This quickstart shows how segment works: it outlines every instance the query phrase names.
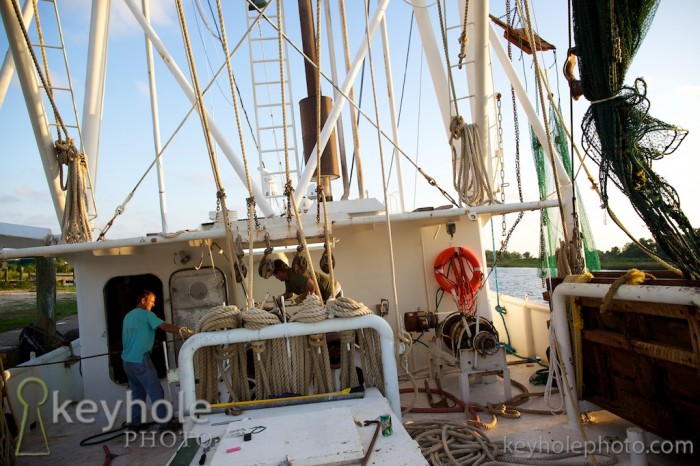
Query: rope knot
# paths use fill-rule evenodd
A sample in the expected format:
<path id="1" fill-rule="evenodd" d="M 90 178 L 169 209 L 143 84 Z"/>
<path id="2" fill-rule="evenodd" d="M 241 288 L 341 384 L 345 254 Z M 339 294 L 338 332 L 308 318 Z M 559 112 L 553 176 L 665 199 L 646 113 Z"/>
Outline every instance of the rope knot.
<path id="1" fill-rule="evenodd" d="M 266 348 L 266 342 L 264 341 L 255 341 L 251 342 L 251 349 L 252 349 L 254 353 L 259 354 L 264 353 Z"/>
<path id="2" fill-rule="evenodd" d="M 322 348 L 325 344 L 325 335 L 323 334 L 313 334 L 308 336 L 309 346 L 312 348 L 318 349 Z"/>
<path id="3" fill-rule="evenodd" d="M 606 294 L 600 307 L 600 312 L 603 313 L 607 312 L 611 305 L 613 298 L 620 286 L 624 284 L 629 285 L 639 285 L 643 283 L 646 278 L 654 279 L 654 276 L 646 273 L 634 268 L 632 268 L 623 275 L 619 277 L 611 284 L 610 288 Z"/>
<path id="4" fill-rule="evenodd" d="M 340 332 L 340 338 L 341 344 L 354 344 L 355 340 L 355 331 L 353 330 L 345 330 Z"/>
<path id="5" fill-rule="evenodd" d="M 465 126 L 463 117 L 461 115 L 457 115 L 452 118 L 450 123 L 450 127 L 451 139 L 459 139 L 462 137 L 464 128 Z"/>

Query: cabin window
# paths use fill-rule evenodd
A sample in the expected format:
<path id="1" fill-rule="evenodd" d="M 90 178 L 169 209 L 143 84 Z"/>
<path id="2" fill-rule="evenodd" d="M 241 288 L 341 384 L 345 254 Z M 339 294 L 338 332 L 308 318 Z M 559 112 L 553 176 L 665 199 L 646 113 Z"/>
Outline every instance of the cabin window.
<path id="1" fill-rule="evenodd" d="M 110 279 L 104 287 L 104 293 L 108 342 L 110 376 L 115 383 L 122 384 L 128 384 L 126 375 L 123 370 L 121 357 L 122 345 L 122 324 L 124 316 L 136 306 L 139 293 L 144 290 L 148 290 L 154 292 L 156 296 L 156 303 L 152 310 L 160 318 L 166 320 L 164 314 L 164 295 L 162 281 L 156 276 L 152 274 L 121 276 Z M 152 361 L 161 378 L 166 376 L 166 366 L 161 342 L 165 341 L 166 333 L 161 330 L 156 330 L 156 344 L 151 354 Z"/>

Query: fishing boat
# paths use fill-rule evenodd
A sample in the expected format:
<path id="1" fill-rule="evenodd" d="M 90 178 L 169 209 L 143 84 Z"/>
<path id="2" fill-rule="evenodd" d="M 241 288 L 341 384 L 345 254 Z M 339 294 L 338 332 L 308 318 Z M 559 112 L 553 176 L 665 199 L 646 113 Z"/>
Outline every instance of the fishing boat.
<path id="1" fill-rule="evenodd" d="M 625 74 L 655 14 L 658 1 L 571 1 L 569 15 L 558 19 L 572 32 L 567 44 L 541 36 L 533 2 L 377 1 L 115 1 L 72 2 L 0 0 L 0 9 L 9 49 L 0 80 L 4 97 L 14 69 L 34 135 L 54 220 L 40 225 L 0 223 L 0 259 L 35 258 L 50 301 L 53 260 L 60 256 L 74 267 L 80 337 L 3 373 L 2 464 L 95 463 L 116 464 L 511 464 L 691 464 L 700 438 L 698 305 L 700 272 L 699 235 L 681 209 L 676 191 L 651 169 L 651 162 L 677 149 L 687 131 L 649 116 L 646 83 Z M 165 402 L 182 425 L 169 432 L 129 430 L 125 420 L 132 400 L 121 360 L 122 321 L 144 289 L 156 293 L 154 313 L 166 322 L 195 331 L 192 337 L 161 334 L 151 355 L 167 394 Z M 668 273 L 652 277 L 638 269 L 602 275 L 576 180 L 588 164 L 599 168 L 600 202 L 615 220 L 611 191 L 618 189 L 650 229 Z M 542 278 L 547 279 L 547 304 L 488 291 L 497 276 L 498 260 L 515 234 L 541 237 Z M 313 282 L 309 295 L 284 298 L 284 284 L 273 276 L 280 262 Z M 586 105 L 581 138 L 570 128 L 559 101 Z M 527 126 L 538 182 L 519 171 Z M 526 234 L 517 229 L 524 212 L 539 218 Z M 80 59 L 69 58 L 68 43 L 81 43 Z M 319 278 L 327 276 L 330 289 L 323 300 Z M 519 68 L 536 84 L 528 90 Z"/>

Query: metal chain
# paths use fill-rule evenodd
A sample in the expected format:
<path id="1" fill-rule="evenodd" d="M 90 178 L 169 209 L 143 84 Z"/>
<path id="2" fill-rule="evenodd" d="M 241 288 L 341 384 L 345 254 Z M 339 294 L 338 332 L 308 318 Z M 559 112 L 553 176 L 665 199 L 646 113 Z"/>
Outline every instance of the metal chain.
<path id="1" fill-rule="evenodd" d="M 516 150 L 515 162 L 516 174 L 518 186 L 519 199 L 521 203 L 523 200 L 520 164 L 520 141 L 519 122 L 517 110 L 517 105 L 515 93 L 513 86 L 511 86 L 511 96 L 514 119 L 515 143 L 515 152 Z M 497 261 L 505 249 L 513 233 L 523 216 L 522 210 L 516 219 L 510 229 L 506 232 L 506 226 L 505 215 L 503 216 L 502 225 L 502 236 L 506 236 L 505 237 L 497 254 Z M 506 4 L 508 26 L 511 26 L 510 7 L 510 1 L 508 0 Z M 512 61 L 512 52 L 511 43 L 508 41 L 508 56 L 510 61 Z M 498 102 L 499 114 L 499 123 L 501 119 L 500 110 L 500 98 Z"/>
<path id="2" fill-rule="evenodd" d="M 255 225 L 256 230 L 260 228 L 259 220 L 256 214 L 255 215 L 255 210 L 256 204 L 254 195 L 250 197 L 246 198 L 246 202 L 248 213 L 249 216 L 253 215 L 254 219 Z"/>
<path id="3" fill-rule="evenodd" d="M 291 196 L 293 196 L 294 190 L 292 186 L 292 183 L 290 179 L 288 179 L 285 184 L 285 188 L 284 193 L 287 201 L 286 218 L 288 224 L 291 224 L 292 218 L 292 201 Z"/>
<path id="4" fill-rule="evenodd" d="M 322 185 L 318 184 L 316 188 L 317 203 L 316 221 L 318 225 L 320 222 L 320 208 L 321 202 L 323 199 L 324 204 L 324 208 L 325 210 L 325 205 L 324 190 Z"/>
<path id="5" fill-rule="evenodd" d="M 505 203 L 505 189 L 507 185 L 505 181 L 504 156 L 503 147 L 502 111 L 501 93 L 496 93 L 497 117 L 498 141 L 498 148 L 497 152 L 500 159 L 500 176 L 501 180 L 500 197 L 501 203 Z M 502 236 L 506 236 L 507 227 L 506 224 L 506 217 L 504 213 L 502 216 Z"/>

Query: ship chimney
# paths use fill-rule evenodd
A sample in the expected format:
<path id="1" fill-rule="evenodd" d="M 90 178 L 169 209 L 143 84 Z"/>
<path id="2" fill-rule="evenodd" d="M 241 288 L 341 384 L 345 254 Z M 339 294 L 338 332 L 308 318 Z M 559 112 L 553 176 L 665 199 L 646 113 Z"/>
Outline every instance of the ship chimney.
<path id="1" fill-rule="evenodd" d="M 304 53 L 312 63 L 305 61 L 305 71 L 308 97 L 299 101 L 300 110 L 302 137 L 305 161 L 308 163 L 309 158 L 314 147 L 317 143 L 317 73 L 315 65 L 318 66 L 318 62 L 316 38 L 311 0 L 298 0 L 300 23 L 303 49 Z M 322 153 L 320 163 L 321 183 L 327 201 L 332 201 L 331 180 L 339 178 L 339 173 L 335 131 L 333 130 L 326 146 Z M 321 129 L 325 123 L 332 108 L 332 98 L 325 96 L 321 96 Z M 318 168 L 313 177 L 317 177 Z"/>

